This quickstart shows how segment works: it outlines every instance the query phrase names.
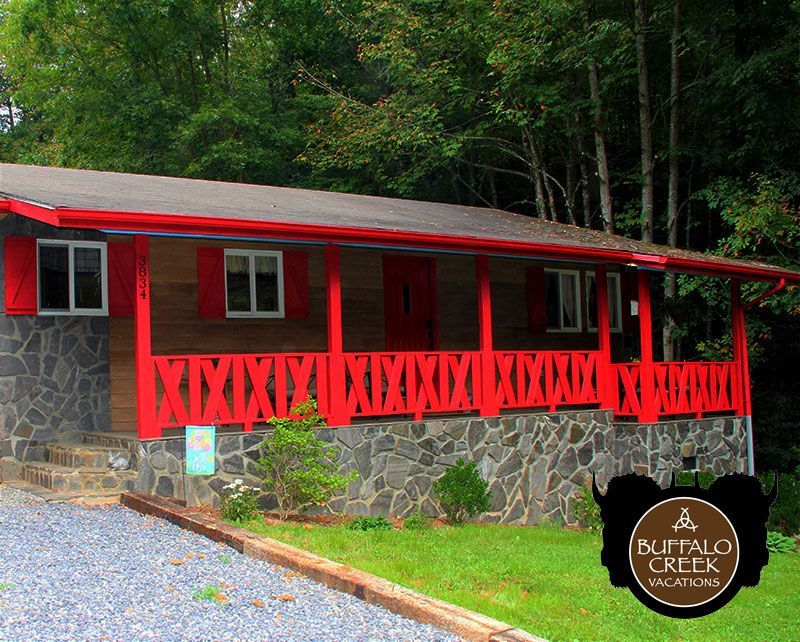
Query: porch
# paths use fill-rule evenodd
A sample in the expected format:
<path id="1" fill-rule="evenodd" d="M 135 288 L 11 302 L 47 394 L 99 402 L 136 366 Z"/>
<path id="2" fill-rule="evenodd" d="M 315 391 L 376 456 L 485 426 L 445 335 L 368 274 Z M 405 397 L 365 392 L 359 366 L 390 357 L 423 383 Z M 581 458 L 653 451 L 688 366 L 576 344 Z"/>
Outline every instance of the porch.
<path id="1" fill-rule="evenodd" d="M 749 392 L 743 306 L 739 297 L 739 279 L 730 279 L 734 358 L 724 362 L 656 362 L 653 356 L 653 326 L 649 271 L 636 271 L 634 296 L 639 313 L 633 316 L 638 349 L 633 361 L 621 361 L 620 337 L 612 331 L 607 273 L 620 267 L 602 263 L 584 264 L 595 276 L 596 331 L 547 335 L 547 348 L 528 348 L 529 340 L 519 340 L 518 349 L 506 349 L 514 339 L 497 327 L 498 306 L 520 306 L 520 301 L 494 296 L 490 265 L 507 259 L 483 254 L 461 255 L 462 267 L 468 262 L 474 275 L 463 274 L 463 289 L 471 292 L 473 323 L 463 319 L 458 333 L 441 349 L 437 338 L 428 344 L 435 349 L 348 350 L 342 299 L 351 283 L 342 276 L 341 245 L 333 243 L 324 244 L 324 331 L 305 341 L 309 351 L 177 352 L 153 350 L 151 299 L 160 297 L 158 278 L 153 286 L 149 236 L 136 234 L 133 243 L 136 267 L 136 291 L 133 323 L 136 427 L 140 439 L 157 439 L 184 425 L 215 424 L 226 430 L 250 431 L 273 416 L 286 417 L 294 405 L 311 394 L 331 427 L 402 418 L 415 419 L 472 414 L 489 417 L 510 413 L 595 409 L 612 410 L 616 418 L 648 424 L 671 418 L 698 418 L 719 415 L 748 416 Z M 544 257 L 531 256 L 517 258 L 533 266 Z M 458 320 L 458 314 L 448 314 L 448 321 Z"/>

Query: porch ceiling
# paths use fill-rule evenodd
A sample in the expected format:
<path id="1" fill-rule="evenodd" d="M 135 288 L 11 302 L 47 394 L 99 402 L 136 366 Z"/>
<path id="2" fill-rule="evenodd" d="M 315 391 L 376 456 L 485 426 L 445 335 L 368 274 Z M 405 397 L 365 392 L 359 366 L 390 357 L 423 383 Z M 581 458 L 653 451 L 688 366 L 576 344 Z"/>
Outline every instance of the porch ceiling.
<path id="1" fill-rule="evenodd" d="M 651 244 L 597 231 L 551 222 L 495 209 L 289 188 L 94 171 L 7 164 L 0 164 L 0 192 L 6 200 L 3 209 L 57 226 L 139 232 L 253 237 L 511 255 L 628 264 L 648 269 L 707 274 L 717 276 L 800 284 L 800 273 L 758 262 L 734 260 Z"/>

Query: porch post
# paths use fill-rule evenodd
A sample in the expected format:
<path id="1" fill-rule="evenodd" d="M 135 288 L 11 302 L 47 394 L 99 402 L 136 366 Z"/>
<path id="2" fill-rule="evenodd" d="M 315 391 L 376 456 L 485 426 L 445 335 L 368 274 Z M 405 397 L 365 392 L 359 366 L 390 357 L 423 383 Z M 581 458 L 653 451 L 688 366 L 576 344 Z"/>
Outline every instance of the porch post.
<path id="1" fill-rule="evenodd" d="M 655 375 L 653 362 L 652 319 L 650 281 L 649 273 L 643 270 L 638 270 L 639 322 L 641 350 L 640 379 L 640 413 L 638 419 L 641 423 L 655 423 L 658 419 L 655 395 Z"/>
<path id="2" fill-rule="evenodd" d="M 615 383 L 611 366 L 611 347 L 610 318 L 608 300 L 608 291 L 607 268 L 605 264 L 598 264 L 595 268 L 596 302 L 597 306 L 598 354 L 597 374 L 598 396 L 604 408 L 614 408 L 612 387 Z"/>
<path id="3" fill-rule="evenodd" d="M 136 283 L 134 319 L 136 391 L 138 436 L 141 439 L 161 438 L 161 431 L 156 422 L 156 406 L 155 373 L 152 357 L 151 338 L 151 282 L 149 248 L 149 237 L 145 235 L 134 235 L 134 248 Z"/>
<path id="4" fill-rule="evenodd" d="M 329 362 L 329 390 L 330 394 L 328 423 L 333 426 L 340 426 L 349 425 L 351 419 L 347 410 L 346 395 L 346 372 L 343 351 L 342 313 L 341 302 L 341 287 L 340 246 L 336 244 L 327 244 L 325 248 L 326 282 L 328 356 Z"/>
<path id="5" fill-rule="evenodd" d="M 481 393 L 480 416 L 495 416 L 499 414 L 499 407 L 497 401 L 495 373 L 495 365 L 493 349 L 492 316 L 490 287 L 489 260 L 487 255 L 476 255 L 476 279 L 478 307 L 479 348 L 481 355 Z"/>
<path id="6" fill-rule="evenodd" d="M 746 329 L 745 312 L 741 299 L 740 280 L 731 278 L 731 301 L 733 358 L 736 370 L 737 390 L 737 414 L 745 418 L 747 447 L 747 471 L 750 476 L 755 475 L 754 462 L 754 450 L 752 424 L 752 414 L 749 363 Z"/>

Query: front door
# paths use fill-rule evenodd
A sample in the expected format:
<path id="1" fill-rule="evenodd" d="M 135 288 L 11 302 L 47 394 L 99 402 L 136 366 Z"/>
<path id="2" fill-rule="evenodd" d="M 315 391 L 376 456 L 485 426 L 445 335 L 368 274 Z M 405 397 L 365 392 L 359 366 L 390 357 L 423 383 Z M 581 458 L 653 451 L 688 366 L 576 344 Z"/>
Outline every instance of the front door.
<path id="1" fill-rule="evenodd" d="M 435 259 L 424 257 L 384 256 L 383 269 L 386 349 L 390 351 L 423 351 L 436 349 L 437 345 L 435 277 Z"/>

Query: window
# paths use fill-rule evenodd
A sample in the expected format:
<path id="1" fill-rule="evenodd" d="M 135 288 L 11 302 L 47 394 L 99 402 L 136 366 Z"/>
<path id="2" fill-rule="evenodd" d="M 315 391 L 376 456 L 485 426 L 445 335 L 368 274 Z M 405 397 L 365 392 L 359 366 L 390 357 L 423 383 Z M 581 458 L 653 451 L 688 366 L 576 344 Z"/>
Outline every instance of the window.
<path id="1" fill-rule="evenodd" d="M 621 288 L 620 275 L 616 273 L 607 274 L 608 289 L 609 322 L 611 331 L 620 332 L 622 328 L 621 323 Z M 597 311 L 596 288 L 595 274 L 592 272 L 586 272 L 587 323 L 590 330 L 597 330 Z"/>
<path id="2" fill-rule="evenodd" d="M 38 310 L 40 314 L 106 315 L 108 310 L 107 297 L 107 271 L 106 244 L 97 242 L 74 242 L 39 240 L 37 244 L 38 298 Z"/>
<path id="3" fill-rule="evenodd" d="M 563 331 L 580 332 L 581 326 L 579 284 L 579 275 L 578 271 L 545 270 L 547 326 L 548 331 Z"/>
<path id="4" fill-rule="evenodd" d="M 276 318 L 284 316 L 283 284 L 283 265 L 282 252 L 241 250 L 225 250 L 227 317 L 259 317 Z"/>

